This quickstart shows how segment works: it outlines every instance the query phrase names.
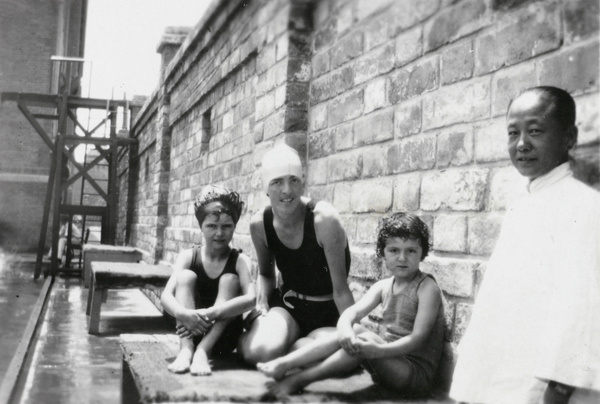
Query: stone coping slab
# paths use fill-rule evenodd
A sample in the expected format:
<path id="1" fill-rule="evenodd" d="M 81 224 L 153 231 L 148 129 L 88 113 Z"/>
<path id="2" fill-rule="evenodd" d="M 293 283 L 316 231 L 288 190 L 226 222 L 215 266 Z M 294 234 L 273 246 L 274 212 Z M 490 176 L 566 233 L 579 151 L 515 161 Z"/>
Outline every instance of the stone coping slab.
<path id="1" fill-rule="evenodd" d="M 174 374 L 168 371 L 167 367 L 175 358 L 179 348 L 179 342 L 176 335 L 120 334 L 120 344 L 123 355 L 123 385 L 122 397 L 130 402 L 241 402 L 245 403 L 260 402 L 271 402 L 275 400 L 267 394 L 266 383 L 273 380 L 261 373 L 244 365 L 235 353 L 230 356 L 212 359 L 213 374 L 209 376 L 193 376 L 189 374 Z M 322 402 L 335 403 L 453 403 L 445 398 L 438 400 L 406 400 L 397 393 L 386 390 L 374 384 L 370 376 L 366 371 L 360 370 L 344 378 L 334 378 L 314 383 L 307 387 L 303 394 L 289 397 L 285 402 L 314 403 Z"/>

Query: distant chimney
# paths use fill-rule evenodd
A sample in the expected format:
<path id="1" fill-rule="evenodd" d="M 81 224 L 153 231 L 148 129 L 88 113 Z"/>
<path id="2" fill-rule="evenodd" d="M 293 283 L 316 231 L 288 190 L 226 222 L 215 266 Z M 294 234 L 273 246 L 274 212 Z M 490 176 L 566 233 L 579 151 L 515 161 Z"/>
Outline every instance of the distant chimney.
<path id="1" fill-rule="evenodd" d="M 191 27 L 167 27 L 161 38 L 157 48 L 157 53 L 160 53 L 162 58 L 161 63 L 160 80 L 161 84 L 164 80 L 166 68 L 169 64 L 192 29 Z"/>

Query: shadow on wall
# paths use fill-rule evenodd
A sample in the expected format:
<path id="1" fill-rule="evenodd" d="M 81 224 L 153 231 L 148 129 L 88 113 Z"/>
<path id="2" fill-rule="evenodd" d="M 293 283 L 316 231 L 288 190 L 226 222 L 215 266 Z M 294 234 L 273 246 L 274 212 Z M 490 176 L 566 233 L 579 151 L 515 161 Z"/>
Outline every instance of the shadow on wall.
<path id="1" fill-rule="evenodd" d="M 598 146 L 593 147 L 575 151 L 574 159 L 571 160 L 571 167 L 574 173 L 575 178 L 589 185 L 600 192 L 600 153 L 598 153 Z"/>

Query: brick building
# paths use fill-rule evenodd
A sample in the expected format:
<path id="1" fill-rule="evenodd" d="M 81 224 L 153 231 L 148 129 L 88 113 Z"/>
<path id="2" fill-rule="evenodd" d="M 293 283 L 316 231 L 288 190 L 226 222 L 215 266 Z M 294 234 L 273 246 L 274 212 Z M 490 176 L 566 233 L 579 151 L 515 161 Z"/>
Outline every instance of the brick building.
<path id="1" fill-rule="evenodd" d="M 0 6 L 0 92 L 51 93 L 53 80 L 51 56 L 62 56 L 83 57 L 87 0 L 2 0 Z M 0 247 L 7 249 L 32 252 L 37 248 L 51 157 L 51 151 L 13 102 L 4 102 L 0 107 Z M 47 133 L 53 133 L 52 123 L 44 122 L 44 128 Z"/>
<path id="2" fill-rule="evenodd" d="M 160 48 L 166 65 L 159 85 L 137 116 L 131 133 L 140 141 L 137 157 L 121 160 L 121 232 L 131 244 L 146 250 L 150 261 L 173 261 L 179 251 L 201 240 L 191 204 L 195 195 L 207 183 L 220 183 L 239 191 L 247 205 L 233 242 L 253 255 L 248 227 L 249 217 L 268 202 L 260 184 L 260 161 L 265 152 L 282 140 L 299 150 L 306 163 L 306 191 L 309 196 L 330 201 L 340 212 L 350 241 L 353 261 L 349 281 L 357 298 L 376 280 L 386 276 L 374 252 L 377 221 L 384 214 L 403 209 L 424 216 L 433 230 L 433 252 L 422 267 L 435 275 L 446 296 L 453 325 L 452 341 L 459 341 L 471 310 L 473 299 L 498 233 L 504 211 L 522 178 L 511 166 L 506 149 L 504 117 L 509 100 L 521 90 L 534 85 L 555 85 L 569 90 L 577 101 L 580 136 L 573 163 L 578 176 L 598 189 L 599 103 L 598 80 L 599 41 L 598 4 L 597 0 L 354 0 L 348 1 L 260 0 L 248 2 L 216 1 L 187 37 L 181 36 L 181 48 L 171 35 Z"/>

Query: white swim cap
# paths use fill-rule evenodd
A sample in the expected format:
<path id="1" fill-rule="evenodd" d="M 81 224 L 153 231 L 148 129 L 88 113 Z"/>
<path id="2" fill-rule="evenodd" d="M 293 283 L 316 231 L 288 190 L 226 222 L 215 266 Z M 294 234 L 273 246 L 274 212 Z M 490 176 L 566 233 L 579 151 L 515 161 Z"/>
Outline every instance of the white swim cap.
<path id="1" fill-rule="evenodd" d="M 296 150 L 284 144 L 279 144 L 264 155 L 262 162 L 262 174 L 263 186 L 266 191 L 271 180 L 283 176 L 292 175 L 302 179 L 303 174 L 301 161 Z"/>

